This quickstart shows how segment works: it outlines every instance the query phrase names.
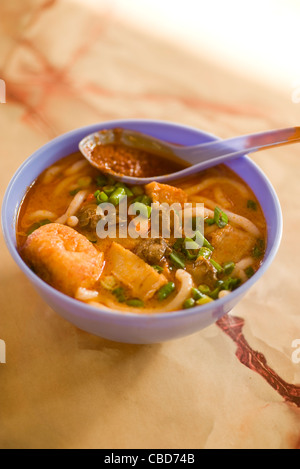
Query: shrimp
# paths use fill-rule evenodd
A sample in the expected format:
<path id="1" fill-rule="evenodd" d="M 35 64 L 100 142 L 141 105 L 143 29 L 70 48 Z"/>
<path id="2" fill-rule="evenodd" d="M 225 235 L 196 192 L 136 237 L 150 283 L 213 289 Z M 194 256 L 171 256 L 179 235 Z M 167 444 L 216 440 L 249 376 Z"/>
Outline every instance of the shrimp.
<path id="1" fill-rule="evenodd" d="M 28 238 L 23 248 L 21 253 L 25 261 L 34 271 L 40 278 L 63 293 L 70 296 L 75 297 L 79 288 L 89 289 L 93 289 L 100 278 L 104 268 L 104 253 L 98 251 L 85 237 L 69 227 L 55 223 L 43 226 L 31 234 Z"/>

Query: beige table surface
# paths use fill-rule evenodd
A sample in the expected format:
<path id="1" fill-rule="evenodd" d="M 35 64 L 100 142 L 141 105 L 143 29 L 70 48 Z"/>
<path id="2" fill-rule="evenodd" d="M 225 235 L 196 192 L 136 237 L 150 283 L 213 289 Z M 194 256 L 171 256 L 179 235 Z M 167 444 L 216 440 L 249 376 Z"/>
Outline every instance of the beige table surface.
<path id="1" fill-rule="evenodd" d="M 42 301 L 10 257 L 2 236 L 0 242 L 0 339 L 5 340 L 7 348 L 7 364 L 0 364 L 0 448 L 300 448 L 300 365 L 292 362 L 292 342 L 300 337 L 299 274 L 300 148 L 295 146 L 260 153 L 253 158 L 269 177 L 279 195 L 284 215 L 284 233 L 280 251 L 270 269 L 232 312 L 217 324 L 186 338 L 158 345 L 138 346 L 113 343 L 81 331 L 63 320 Z M 2 200 L 6 187 L 17 168 L 32 152 L 57 135 L 83 125 L 119 118 L 151 118 L 173 121 L 203 129 L 222 137 L 300 124 L 300 104 L 292 103 L 291 90 L 281 94 L 242 79 L 172 46 L 137 32 L 115 18 L 112 11 L 92 11 L 78 3 L 67 1 L 11 0 L 0 5 L 0 77 L 7 82 L 7 104 L 0 105 L 0 194 Z"/>

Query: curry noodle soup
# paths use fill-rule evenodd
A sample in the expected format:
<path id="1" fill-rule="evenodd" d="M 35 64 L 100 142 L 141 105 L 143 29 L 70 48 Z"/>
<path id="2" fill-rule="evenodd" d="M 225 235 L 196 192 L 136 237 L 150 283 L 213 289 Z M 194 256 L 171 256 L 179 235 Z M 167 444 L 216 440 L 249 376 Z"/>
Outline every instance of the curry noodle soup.
<path id="1" fill-rule="evenodd" d="M 166 172 L 166 161 L 155 159 L 155 173 L 152 184 L 131 187 L 118 183 L 111 177 L 105 176 L 87 162 L 78 152 L 63 159 L 44 172 L 29 188 L 20 208 L 17 229 L 17 237 L 19 252 L 29 267 L 43 280 L 63 293 L 91 305 L 126 312 L 148 313 L 169 312 L 202 305 L 227 295 L 254 274 L 259 268 L 264 256 L 266 245 L 266 222 L 257 198 L 243 180 L 225 165 L 219 165 L 168 186 L 156 183 L 154 178 Z M 170 219 L 170 236 L 151 238 L 152 209 L 165 203 L 176 204 L 183 208 L 185 203 L 190 203 L 189 213 L 196 233 L 199 219 L 204 227 L 201 244 L 198 237 L 189 238 L 184 231 L 180 238 L 175 237 L 176 211 Z M 106 204 L 111 204 L 116 214 L 114 236 L 100 237 L 97 227 L 104 218 Z M 119 228 L 127 232 L 128 225 L 134 223 L 138 237 L 120 236 Z M 148 170 L 143 172 L 144 164 L 137 165 L 138 176 L 145 176 Z M 133 150 L 135 162 L 139 159 L 138 151 L 127 148 L 126 155 Z M 137 210 L 135 216 L 127 211 L 129 205 Z M 126 204 L 125 218 L 120 208 L 125 199 Z M 124 159 L 125 149 L 120 147 L 120 161 Z M 142 162 L 150 160 L 151 156 L 143 153 Z M 114 158 L 118 159 L 118 147 L 113 148 Z M 201 212 L 197 211 L 196 204 L 205 204 Z M 168 172 L 172 171 L 172 165 L 168 161 Z"/>

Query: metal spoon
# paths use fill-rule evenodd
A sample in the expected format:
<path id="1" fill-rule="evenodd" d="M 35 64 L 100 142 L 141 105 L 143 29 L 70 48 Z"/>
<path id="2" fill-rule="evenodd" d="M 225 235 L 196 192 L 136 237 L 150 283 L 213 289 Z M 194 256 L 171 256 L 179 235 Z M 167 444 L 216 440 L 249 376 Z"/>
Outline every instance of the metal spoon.
<path id="1" fill-rule="evenodd" d="M 238 157 L 246 154 L 269 148 L 300 142 L 300 127 L 292 127 L 290 128 L 258 133 L 222 140 L 214 141 L 207 143 L 194 146 L 178 146 L 135 131 L 124 129 L 111 129 L 97 132 L 90 135 L 83 139 L 79 144 L 79 148 L 84 157 L 94 166 L 106 174 L 110 174 L 118 181 L 131 185 L 146 184 L 154 180 L 158 182 L 164 183 L 190 175 L 212 166 Z M 154 177 L 138 178 L 115 173 L 113 170 L 101 167 L 101 165 L 95 163 L 92 158 L 92 153 L 94 148 L 99 145 L 107 145 L 110 144 L 119 144 L 143 150 L 171 160 L 181 161 L 186 168 L 175 173 Z"/>

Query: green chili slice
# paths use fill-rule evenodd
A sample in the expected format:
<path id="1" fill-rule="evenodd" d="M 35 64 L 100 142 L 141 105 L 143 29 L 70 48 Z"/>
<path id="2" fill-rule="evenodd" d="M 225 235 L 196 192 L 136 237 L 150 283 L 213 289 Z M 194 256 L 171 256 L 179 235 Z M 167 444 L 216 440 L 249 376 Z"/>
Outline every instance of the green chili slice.
<path id="1" fill-rule="evenodd" d="M 185 269 L 185 263 L 181 256 L 179 256 L 179 254 L 175 252 L 172 252 L 169 257 L 171 261 L 174 265 L 174 266 L 178 268 Z"/>
<path id="2" fill-rule="evenodd" d="M 118 206 L 123 199 L 125 196 L 126 198 L 126 193 L 124 188 L 119 187 L 113 192 L 109 199 L 109 202 L 113 204 L 114 206 Z"/>
<path id="3" fill-rule="evenodd" d="M 257 204 L 256 202 L 252 200 L 248 200 L 247 203 L 247 208 L 253 210 L 253 211 L 257 211 Z"/>
<path id="4" fill-rule="evenodd" d="M 232 262 L 226 262 L 223 266 L 223 270 L 225 275 L 230 275 L 233 271 L 235 267 L 235 263 L 231 261 Z"/>
<path id="5" fill-rule="evenodd" d="M 162 301 L 166 299 L 174 292 L 176 287 L 175 284 L 176 283 L 170 282 L 164 286 L 159 290 L 158 295 L 159 300 Z"/>
<path id="6" fill-rule="evenodd" d="M 228 223 L 228 216 L 218 207 L 216 207 L 214 211 L 214 220 L 218 227 L 220 228 L 224 228 Z"/>
<path id="7" fill-rule="evenodd" d="M 192 298 L 190 298 L 186 300 L 185 301 L 182 308 L 187 309 L 194 307 L 196 303 L 194 299 Z"/>
<path id="8" fill-rule="evenodd" d="M 210 262 L 217 271 L 218 273 L 222 273 L 223 271 L 223 270 L 222 266 L 212 259 L 210 259 Z"/>
<path id="9" fill-rule="evenodd" d="M 144 307 L 144 302 L 142 300 L 138 299 L 131 299 L 126 302 L 127 305 L 132 307 L 139 308 Z"/>
<path id="10" fill-rule="evenodd" d="M 245 271 L 246 274 L 248 278 L 250 278 L 254 275 L 255 271 L 254 271 L 253 267 L 249 266 L 251 267 L 246 268 Z"/>

